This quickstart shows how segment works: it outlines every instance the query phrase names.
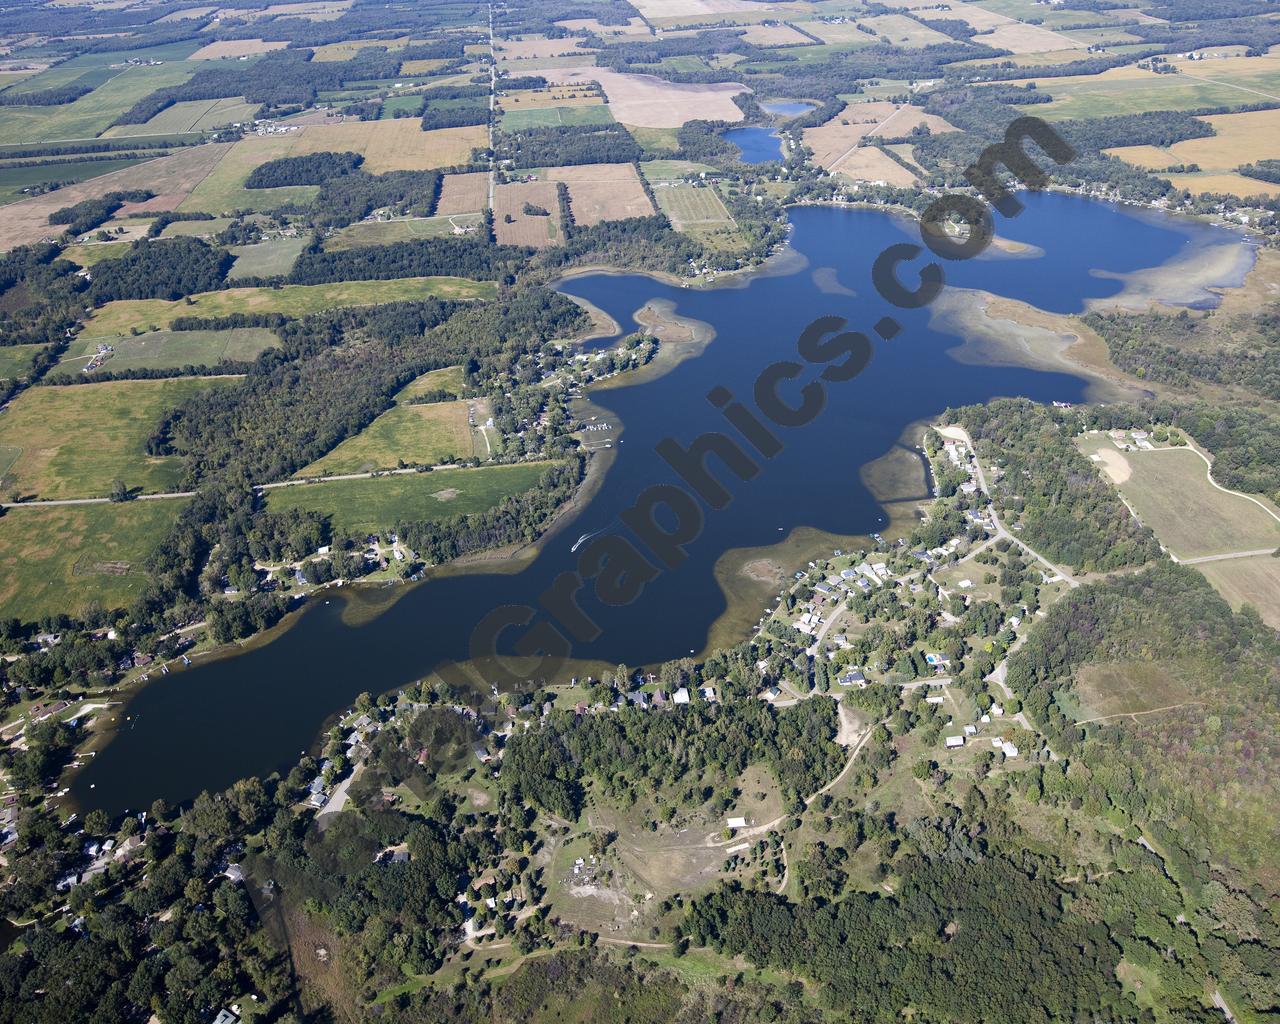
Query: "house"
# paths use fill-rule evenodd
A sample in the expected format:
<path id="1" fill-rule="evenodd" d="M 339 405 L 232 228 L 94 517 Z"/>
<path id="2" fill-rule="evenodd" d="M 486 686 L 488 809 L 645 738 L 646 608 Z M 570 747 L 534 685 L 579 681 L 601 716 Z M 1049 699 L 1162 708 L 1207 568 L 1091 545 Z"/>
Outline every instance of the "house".
<path id="1" fill-rule="evenodd" d="M 845 673 L 839 680 L 839 684 L 843 686 L 855 685 L 862 686 L 866 686 L 866 679 L 863 673 L 855 670 Z"/>
<path id="2" fill-rule="evenodd" d="M 213 1024 L 239 1024 L 240 1017 L 230 1009 L 222 1008 L 214 1019 Z"/>
<path id="3" fill-rule="evenodd" d="M 770 700 L 777 700 L 781 695 L 781 689 L 775 685 L 768 688 L 766 692 L 767 698 Z"/>
<path id="4" fill-rule="evenodd" d="M 954 736 L 949 736 L 945 738 L 945 746 L 949 749 L 954 749 L 964 746 L 965 740 L 964 735 L 956 735 Z"/>
<path id="5" fill-rule="evenodd" d="M 948 666 L 950 662 L 949 658 L 944 655 L 936 653 L 925 653 L 925 661 L 932 667 L 937 668 L 942 668 Z"/>
<path id="6" fill-rule="evenodd" d="M 963 731 L 966 736 L 972 736 L 977 734 L 977 727 L 971 724 L 963 726 Z"/>
<path id="7" fill-rule="evenodd" d="M 735 830 L 745 828 L 747 824 L 745 817 L 737 816 L 726 818 L 726 827 Z"/>
<path id="8" fill-rule="evenodd" d="M 712 703 L 716 701 L 716 692 L 714 687 L 709 685 L 701 689 L 701 695 L 708 703 Z"/>
<path id="9" fill-rule="evenodd" d="M 672 703 L 679 705 L 686 705 L 690 703 L 690 695 L 687 687 L 682 686 L 672 693 Z"/>
<path id="10" fill-rule="evenodd" d="M 482 742 L 472 743 L 472 750 L 476 758 L 483 764 L 487 764 L 493 759 L 486 744 Z"/>
<path id="11" fill-rule="evenodd" d="M 1015 758 L 1019 756 L 1019 750 L 1017 746 L 1011 742 L 1006 741 L 1002 743 L 1001 748 L 1004 754 L 1008 758 Z"/>

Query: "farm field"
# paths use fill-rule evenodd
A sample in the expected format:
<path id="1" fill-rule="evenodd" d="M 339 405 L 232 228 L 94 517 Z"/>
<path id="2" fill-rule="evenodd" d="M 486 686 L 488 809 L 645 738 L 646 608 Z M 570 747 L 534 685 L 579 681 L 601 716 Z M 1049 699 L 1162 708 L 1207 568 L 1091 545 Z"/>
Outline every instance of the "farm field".
<path id="1" fill-rule="evenodd" d="M 396 397 L 397 402 L 402 402 L 430 391 L 443 390 L 456 395 L 461 395 L 464 385 L 464 374 L 462 366 L 453 366 L 427 372 L 408 384 Z"/>
<path id="2" fill-rule="evenodd" d="M 859 23 L 872 28 L 878 36 L 884 36 L 896 45 L 909 48 L 950 43 L 950 38 L 942 33 L 928 27 L 908 16 L 899 14 L 889 14 L 859 19 Z"/>
<path id="3" fill-rule="evenodd" d="M 0 419 L 0 449 L 12 453 L 7 467 L 0 461 L 0 474 L 5 480 L 4 494 L 15 492 L 25 498 L 54 499 L 108 496 L 114 480 L 122 479 L 128 487 L 151 492 L 174 490 L 182 476 L 181 460 L 176 457 L 153 457 L 146 454 L 145 443 L 166 412 L 197 391 L 224 385 L 219 379 L 181 378 L 168 380 L 123 381 L 60 387 L 36 387 L 19 394 Z"/>
<path id="4" fill-rule="evenodd" d="M 532 489 L 549 464 L 544 462 L 451 469 L 275 488 L 266 492 L 269 509 L 295 508 L 328 516 L 334 529 L 360 534 L 382 530 L 407 520 L 436 520 L 464 514 L 474 514 L 496 506 L 507 497 Z"/>
<path id="5" fill-rule="evenodd" d="M 762 47 L 800 46 L 811 45 L 812 41 L 801 32 L 787 24 L 765 25 L 748 25 L 742 37 L 748 43 Z"/>
<path id="6" fill-rule="evenodd" d="M 146 187 L 157 193 L 157 198 L 171 207 L 177 205 L 205 178 L 231 147 L 223 143 L 182 149 L 173 154 L 110 172 L 94 179 L 66 187 L 50 194 L 24 199 L 6 206 L 0 222 L 0 250 L 37 241 L 52 232 L 47 217 L 57 210 L 113 190 Z"/>
<path id="7" fill-rule="evenodd" d="M 589 54 L 595 51 L 583 48 L 584 39 L 576 38 L 549 39 L 544 36 L 534 36 L 500 39 L 495 47 L 497 59 L 504 62 L 516 62 L 526 59 L 530 59 Z"/>
<path id="8" fill-rule="evenodd" d="M 241 40 L 220 40 L 205 45 L 190 55 L 189 60 L 213 60 L 257 55 L 275 50 L 284 49 L 288 44 L 284 41 L 265 41 L 261 39 L 243 39 Z"/>
<path id="9" fill-rule="evenodd" d="M 872 182 L 882 181 L 890 185 L 905 187 L 915 184 L 917 180 L 916 175 L 899 164 L 877 147 L 872 146 L 856 147 L 835 165 L 835 171 L 857 181 Z"/>
<path id="10" fill-rule="evenodd" d="M 32 361 L 36 355 L 44 346 L 36 344 L 24 345 L 0 346 L 0 380 L 23 378 L 30 369 Z"/>
<path id="11" fill-rule="evenodd" d="M 120 241 L 102 243 L 96 242 L 82 243 L 69 246 L 63 250 L 62 256 L 82 267 L 91 267 L 104 260 L 121 256 L 129 250 L 131 242 Z"/>
<path id="12" fill-rule="evenodd" d="M 573 166 L 549 168 L 539 174 L 547 180 L 564 183 L 568 188 L 573 222 L 581 226 L 589 226 L 605 221 L 652 215 L 654 209 L 632 164 L 586 164 Z"/>
<path id="13" fill-rule="evenodd" d="M 504 92 L 500 98 L 500 107 L 506 112 L 562 107 L 599 105 L 604 102 L 603 97 L 589 83 L 575 86 L 552 86 L 545 88 Z"/>
<path id="14" fill-rule="evenodd" d="M 1082 439 L 1081 446 L 1087 455 L 1100 454 L 1099 466 L 1162 544 L 1180 559 L 1233 552 L 1280 547 L 1280 524 L 1271 514 L 1246 497 L 1217 490 L 1207 479 L 1205 461 L 1190 448 L 1121 453 L 1107 436 L 1091 434 Z"/>
<path id="15" fill-rule="evenodd" d="M 0 166 L 0 202 L 8 202 L 23 199 L 24 189 L 33 185 L 56 181 L 74 183 L 84 182 L 144 162 L 149 157 L 125 156 L 116 159 L 98 160 L 67 160 L 35 167 Z"/>
<path id="16" fill-rule="evenodd" d="M 337 251 L 365 246 L 381 245 L 421 238 L 450 236 L 458 228 L 478 228 L 482 221 L 482 214 L 475 213 L 425 218 L 400 218 L 384 221 L 369 221 L 353 224 L 326 238 L 323 247 L 325 251 Z"/>
<path id="17" fill-rule="evenodd" d="M 189 365 L 213 367 L 224 361 L 251 361 L 263 351 L 279 344 L 277 336 L 266 328 L 236 328 L 225 330 L 197 331 L 156 331 L 135 336 L 124 335 L 113 338 L 76 339 L 60 361 L 58 369 L 64 373 L 79 374 L 84 366 L 97 351 L 99 343 L 110 344 L 116 351 L 102 366 L 101 373 L 116 373 L 132 370 L 175 369 Z"/>
<path id="18" fill-rule="evenodd" d="M 395 468 L 401 462 L 417 465 L 434 465 L 451 458 L 465 459 L 475 455 L 468 419 L 468 403 L 460 401 L 420 405 L 399 405 L 382 414 L 359 434 L 344 441 L 335 449 L 295 474 L 296 478 L 356 473 Z"/>
<path id="19" fill-rule="evenodd" d="M 471 172 L 465 173 L 444 175 L 435 211 L 437 216 L 471 213 L 479 213 L 486 208 L 488 201 L 488 174 L 484 172 Z"/>
<path id="20" fill-rule="evenodd" d="M 536 182 L 500 184 L 495 189 L 494 231 L 498 243 L 542 247 L 555 243 L 561 238 L 558 190 L 553 182 Z M 547 211 L 547 215 L 531 215 L 524 212 L 525 203 Z"/>
<path id="21" fill-rule="evenodd" d="M 683 182 L 659 181 L 654 183 L 654 193 L 660 208 L 677 230 L 684 230 L 694 225 L 728 226 L 732 227 L 735 223 L 714 187 Z"/>
<path id="22" fill-rule="evenodd" d="M 502 114 L 500 121 L 503 130 L 512 131 L 541 127 L 593 125 L 613 123 L 614 118 L 607 105 L 597 103 L 558 107 L 548 107 L 510 110 Z"/>
<path id="23" fill-rule="evenodd" d="M 143 124 L 135 124 L 115 126 L 104 133 L 104 137 L 113 138 L 205 131 L 251 120 L 262 104 L 246 102 L 242 96 L 222 99 L 191 101 L 175 103 Z"/>
<path id="24" fill-rule="evenodd" d="M 848 104 L 843 111 L 823 124 L 803 130 L 804 144 L 814 151 L 814 162 L 831 171 L 842 170 L 841 162 L 853 156 L 862 138 L 875 135 L 894 137 L 905 136 L 917 125 L 924 125 L 934 133 L 954 131 L 953 127 L 940 117 L 925 113 L 915 107 L 906 107 L 884 101 L 872 101 Z"/>
<path id="25" fill-rule="evenodd" d="M 351 281 L 317 285 L 286 285 L 279 288 L 233 288 L 191 296 L 191 301 L 127 300 L 108 303 L 96 311 L 86 325 L 83 336 L 96 339 L 128 333 L 132 327 L 163 329 L 179 316 L 223 316 L 239 312 L 282 313 L 289 316 L 301 316 L 324 309 L 419 299 L 429 296 L 459 299 L 485 298 L 494 295 L 494 283 L 447 277 L 425 277 L 388 280 Z"/>
<path id="26" fill-rule="evenodd" d="M 233 247 L 229 250 L 237 259 L 228 273 L 228 279 L 233 280 L 248 277 L 265 277 L 288 274 L 302 251 L 310 243 L 307 237 L 285 238 L 272 239 L 250 245 Z"/>
<path id="27" fill-rule="evenodd" d="M 17 617 L 29 622 L 54 614 L 83 614 L 93 603 L 107 609 L 125 607 L 140 595 L 146 581 L 144 563 L 175 521 L 186 501 L 178 499 L 78 506 L 21 508 L 0 516 L 0 618 Z"/>
<path id="28" fill-rule="evenodd" d="M 735 123 L 744 119 L 742 111 L 731 98 L 746 89 L 737 83 L 677 84 L 646 75 L 621 73 L 601 68 L 545 68 L 542 73 L 548 80 L 561 84 L 579 84 L 592 81 L 598 82 L 604 91 L 614 118 L 625 125 L 658 128 L 676 128 L 693 119 L 722 120 Z"/>
<path id="29" fill-rule="evenodd" d="M 18 106 L 0 107 L 0 136 L 7 144 L 93 138 L 110 126 L 114 120 L 141 99 L 157 89 L 184 83 L 197 68 L 179 61 L 156 66 L 137 66 L 124 69 L 86 95 L 68 104 L 38 107 Z"/>
<path id="30" fill-rule="evenodd" d="M 487 129 L 482 125 L 437 129 L 424 132 L 415 117 L 382 121 L 349 121 L 345 123 L 309 126 L 301 130 L 288 154 L 295 156 L 324 151 L 353 151 L 364 155 L 363 170 L 375 174 L 396 170 L 426 170 L 470 163 L 472 149 L 487 146 Z"/>
<path id="31" fill-rule="evenodd" d="M 1268 554 L 1246 558 L 1200 563 L 1195 566 L 1230 605 L 1237 610 L 1247 603 L 1257 609 L 1263 620 L 1273 628 L 1280 629 L 1280 559 Z"/>
<path id="32" fill-rule="evenodd" d="M 249 174 L 258 166 L 278 158 L 290 155 L 296 135 L 277 135 L 262 137 L 249 137 L 223 148 L 217 163 L 190 192 L 178 208 L 184 212 L 206 212 L 217 214 L 246 208 L 265 211 L 290 203 L 306 203 L 318 193 L 318 186 L 291 186 L 269 189 L 245 189 L 243 185 Z"/>
<path id="33" fill-rule="evenodd" d="M 161 232 L 160 238 L 191 237 L 209 237 L 223 231 L 233 222 L 233 218 L 227 217 L 214 217 L 208 220 L 175 221 L 167 225 Z"/>

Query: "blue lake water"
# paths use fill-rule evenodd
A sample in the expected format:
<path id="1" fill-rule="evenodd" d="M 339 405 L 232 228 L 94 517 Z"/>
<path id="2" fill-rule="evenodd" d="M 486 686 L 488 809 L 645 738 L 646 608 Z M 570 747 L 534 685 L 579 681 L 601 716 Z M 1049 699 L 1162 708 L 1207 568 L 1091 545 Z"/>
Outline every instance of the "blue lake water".
<path id="1" fill-rule="evenodd" d="M 744 163 L 755 164 L 783 159 L 782 140 L 771 128 L 759 127 L 744 127 L 727 130 L 723 134 L 724 138 L 735 145 L 741 152 L 740 158 Z"/>
<path id="2" fill-rule="evenodd" d="M 805 207 L 792 211 L 794 258 L 781 270 L 719 289 L 697 290 L 660 283 L 639 274 L 572 277 L 561 288 L 608 311 L 627 333 L 636 328 L 632 314 L 651 299 L 667 300 L 677 313 L 711 324 L 718 335 L 704 350 L 655 379 L 594 394 L 594 402 L 625 424 L 625 433 L 602 483 L 568 527 L 553 535 L 525 569 L 503 573 L 492 567 L 418 583 L 382 613 L 357 624 L 344 623 L 342 596 L 313 601 L 279 637 L 236 656 L 208 661 L 149 684 L 129 705 L 130 720 L 73 782 L 73 795 L 82 806 L 142 809 L 158 796 L 173 802 L 228 785 L 239 777 L 288 768 L 311 745 L 325 721 L 362 691 L 383 692 L 425 677 L 446 660 L 465 660 L 474 626 L 494 609 L 506 605 L 534 607 L 557 575 L 579 565 L 571 546 L 581 535 L 628 536 L 619 517 L 649 485 L 680 481 L 654 449 L 666 437 L 684 446 L 708 430 L 736 436 L 707 396 L 713 388 L 726 388 L 750 406 L 757 375 L 779 360 L 795 360 L 797 336 L 818 316 L 838 316 L 873 337 L 873 354 L 865 372 L 849 382 L 825 384 L 826 409 L 808 426 L 776 431 L 784 447 L 774 458 L 755 457 L 760 474 L 746 483 L 713 465 L 733 495 L 726 508 L 705 510 L 705 525 L 680 568 L 662 573 L 628 607 L 609 606 L 584 591 L 580 606 L 602 626 L 599 638 L 574 645 L 573 656 L 643 666 L 702 650 L 726 602 L 712 571 L 727 550 L 772 544 L 802 525 L 844 535 L 869 533 L 885 525 L 885 513 L 859 477 L 861 468 L 891 450 L 907 426 L 956 405 L 1018 394 L 1040 401 L 1083 399 L 1085 381 L 1067 374 L 957 362 L 949 353 L 961 340 L 929 327 L 929 312 L 895 310 L 875 294 L 870 278 L 871 261 L 889 244 L 920 239 L 911 222 L 876 211 Z M 1097 272 L 1123 273 L 1159 265 L 1229 235 L 1193 222 L 1131 215 L 1111 205 L 1058 195 L 1034 195 L 1021 217 L 999 224 L 1001 235 L 1039 247 L 1040 256 L 986 258 L 947 266 L 948 281 L 1063 312 L 1079 311 L 1087 298 L 1113 296 L 1122 284 Z M 894 341 L 875 340 L 870 327 L 889 313 L 905 326 Z M 782 389 L 791 402 L 813 371 Z M 505 652 L 525 632 L 516 629 L 499 648 Z"/>
<path id="3" fill-rule="evenodd" d="M 790 102 L 781 101 L 761 104 L 762 109 L 771 114 L 782 117 L 794 117 L 802 115 L 816 108 L 816 105 L 810 102 Z"/>

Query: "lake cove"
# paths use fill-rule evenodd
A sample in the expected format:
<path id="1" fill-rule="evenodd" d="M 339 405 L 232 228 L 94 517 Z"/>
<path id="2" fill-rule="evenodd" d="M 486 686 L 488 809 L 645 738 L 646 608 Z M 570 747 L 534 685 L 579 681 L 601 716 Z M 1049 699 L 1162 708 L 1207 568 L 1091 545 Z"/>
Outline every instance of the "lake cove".
<path id="1" fill-rule="evenodd" d="M 920 239 L 912 221 L 873 210 L 805 207 L 792 210 L 794 252 L 769 271 L 710 289 L 685 288 L 638 275 L 595 274 L 567 279 L 561 290 L 595 304 L 631 332 L 635 312 L 652 301 L 714 328 L 716 339 L 663 374 L 592 393 L 597 413 L 626 427 L 601 483 L 574 517 L 521 563 L 481 562 L 407 588 L 320 596 L 264 641 L 151 682 L 117 716 L 116 733 L 71 785 L 80 807 L 145 809 L 157 797 L 178 802 L 244 777 L 289 768 L 314 742 L 324 723 L 362 691 L 385 692 L 425 677 L 445 661 L 466 661 L 473 627 L 502 605 L 535 608 L 558 574 L 577 569 L 576 540 L 591 533 L 629 535 L 618 518 L 651 484 L 682 483 L 654 447 L 668 437 L 684 447 L 708 430 L 738 437 L 706 395 L 721 387 L 753 409 L 753 384 L 762 371 L 781 360 L 795 360 L 797 337 L 818 316 L 837 316 L 874 339 L 871 360 L 863 374 L 845 383 L 826 383 L 826 407 L 807 427 L 774 430 L 784 446 L 771 460 L 756 455 L 759 475 L 744 483 L 713 459 L 710 467 L 733 496 L 725 508 L 705 511 L 705 525 L 679 568 L 659 574 L 629 607 L 605 607 L 584 587 L 579 605 L 602 629 L 597 639 L 573 645 L 574 658 L 642 666 L 704 650 L 710 628 L 727 609 L 714 570 L 725 551 L 774 545 L 804 527 L 848 536 L 882 529 L 886 513 L 862 481 L 861 469 L 891 450 L 908 426 L 957 405 L 1017 394 L 1039 401 L 1083 401 L 1089 385 L 1081 376 L 952 358 L 963 339 L 931 326 L 930 310 L 896 310 L 877 296 L 871 282 L 871 263 L 887 245 Z M 945 267 L 948 283 L 1022 301 L 1053 312 L 1078 312 L 1090 301 L 1119 295 L 1132 274 L 1218 247 L 1240 236 L 1188 220 L 1134 215 L 1121 208 L 1064 195 L 1023 195 L 1027 210 L 1015 220 L 997 220 L 1000 234 L 1024 246 Z M 904 328 L 892 342 L 876 339 L 870 328 L 885 315 L 895 315 Z M 781 389 L 792 403 L 813 371 Z M 499 649 L 507 652 L 525 631 L 511 629 Z M 921 261 L 900 270 L 910 285 Z"/>
<path id="2" fill-rule="evenodd" d="M 755 164 L 783 160 L 782 140 L 773 129 L 764 127 L 744 127 L 727 130 L 723 134 L 724 139 L 734 144 L 740 150 L 740 158 L 744 163 Z"/>

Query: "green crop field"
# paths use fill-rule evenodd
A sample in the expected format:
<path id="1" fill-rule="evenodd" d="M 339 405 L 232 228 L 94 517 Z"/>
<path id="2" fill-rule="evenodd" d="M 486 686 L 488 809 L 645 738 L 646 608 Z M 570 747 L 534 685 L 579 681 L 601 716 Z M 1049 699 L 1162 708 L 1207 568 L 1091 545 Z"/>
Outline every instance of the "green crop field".
<path id="1" fill-rule="evenodd" d="M 681 184 L 659 185 L 653 189 L 659 206 L 677 229 L 695 224 L 706 225 L 732 225 L 734 222 L 715 188 L 708 186 L 695 186 L 691 184 Z"/>
<path id="2" fill-rule="evenodd" d="M 267 277 L 288 274 L 300 254 L 310 241 L 307 237 L 273 239 L 252 245 L 234 247 L 230 250 L 237 258 L 228 275 L 231 280 L 248 277 Z"/>
<path id="3" fill-rule="evenodd" d="M 122 69 L 108 81 L 72 103 L 56 106 L 33 107 L 23 106 L 0 107 L 0 138 L 9 143 L 36 142 L 93 138 L 108 128 L 117 117 L 141 99 L 160 88 L 181 84 L 191 77 L 196 68 L 187 63 L 167 63 L 159 66 L 138 66 Z"/>
<path id="4" fill-rule="evenodd" d="M 29 622 L 58 613 L 82 614 L 93 602 L 107 609 L 124 607 L 139 596 L 147 578 L 142 566 L 170 528 L 186 502 L 176 499 L 110 504 L 12 509 L 0 517 L 0 618 L 14 616 Z"/>
<path id="5" fill-rule="evenodd" d="M 461 514 L 473 514 L 494 507 L 506 497 L 532 489 L 549 463 L 526 463 L 514 465 L 445 470 L 274 488 L 267 492 L 270 509 L 296 508 L 329 516 L 335 529 L 360 534 L 386 529 L 404 521 L 441 519 Z"/>
<path id="6" fill-rule="evenodd" d="M 151 492 L 174 490 L 182 477 L 181 460 L 175 457 L 152 457 L 145 452 L 145 443 L 166 412 L 189 396 L 205 388 L 225 385 L 225 381 L 191 378 L 167 380 L 128 381 L 60 387 L 36 387 L 19 394 L 0 418 L 0 449 L 16 449 L 20 452 L 3 474 L 3 494 L 7 501 L 14 492 L 24 498 L 57 499 L 107 496 L 117 478 L 129 487 Z"/>
<path id="7" fill-rule="evenodd" d="M 242 97 L 230 97 L 221 99 L 178 102 L 172 105 L 142 124 L 120 125 L 112 128 L 104 134 L 111 138 L 206 131 L 252 120 L 262 104 L 248 102 Z"/>
<path id="8" fill-rule="evenodd" d="M 537 127 L 592 125 L 613 123 L 614 119 L 607 106 L 600 104 L 530 109 L 519 109 L 506 112 L 501 117 L 501 127 L 508 132 Z"/>
<path id="9" fill-rule="evenodd" d="M 402 461 L 408 464 L 437 464 L 449 458 L 470 458 L 475 454 L 468 419 L 468 402 L 456 401 L 424 405 L 401 405 L 387 411 L 357 435 L 343 442 L 331 452 L 297 473 L 295 477 L 347 474 L 394 468 Z"/>
<path id="10" fill-rule="evenodd" d="M 72 245 L 63 250 L 62 256 L 82 267 L 89 268 L 106 259 L 119 257 L 128 252 L 133 243 L 125 241 L 118 242 L 91 242 Z"/>
<path id="11" fill-rule="evenodd" d="M 242 312 L 280 313 L 297 317 L 325 309 L 421 299 L 431 296 L 454 299 L 479 299 L 492 297 L 496 291 L 494 283 L 449 277 L 426 277 L 389 280 L 352 281 L 318 285 L 288 285 L 278 288 L 235 288 L 195 295 L 190 301 L 142 300 L 125 300 L 108 303 L 95 312 L 86 325 L 83 336 L 96 339 L 128 333 L 133 329 L 162 329 L 181 316 L 222 316 Z"/>
<path id="12" fill-rule="evenodd" d="M 110 344 L 115 350 L 102 366 L 101 373 L 116 373 L 132 370 L 175 369 L 190 365 L 212 367 L 224 361 L 251 361 L 268 348 L 278 345 L 279 340 L 273 332 L 264 328 L 237 328 L 225 330 L 149 332 L 138 336 L 126 335 L 104 339 L 78 339 L 69 347 L 58 368 L 62 373 L 79 374 L 84 366 L 97 351 L 99 344 Z"/>
<path id="13" fill-rule="evenodd" d="M 150 157 L 126 157 L 112 159 L 56 161 L 34 167 L 0 166 L 0 202 L 16 201 L 24 197 L 24 190 L 34 185 L 55 182 L 72 184 L 84 181 L 143 162 Z"/>
<path id="14" fill-rule="evenodd" d="M 43 346 L 39 345 L 18 345 L 16 346 L 0 346 L 0 380 L 13 379 L 24 377 L 30 368 L 33 359 Z"/>

